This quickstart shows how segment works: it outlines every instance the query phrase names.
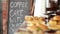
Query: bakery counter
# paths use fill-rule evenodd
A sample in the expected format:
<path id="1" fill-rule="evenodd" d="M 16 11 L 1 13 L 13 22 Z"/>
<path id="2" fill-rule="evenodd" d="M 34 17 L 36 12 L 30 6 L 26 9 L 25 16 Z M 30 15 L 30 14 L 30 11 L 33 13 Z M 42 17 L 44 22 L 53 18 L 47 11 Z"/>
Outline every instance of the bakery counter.
<path id="1" fill-rule="evenodd" d="M 34 31 L 22 30 L 18 30 L 13 34 L 60 34 L 60 30 L 56 31 L 55 33 L 51 31 L 50 32 L 42 31 L 43 30 L 38 31 Z"/>
<path id="2" fill-rule="evenodd" d="M 21 24 L 17 30 L 17 31 L 14 32 L 14 34 L 60 34 L 60 16 L 59 15 L 55 16 L 49 20 L 49 23 L 48 21 L 46 25 L 45 22 L 46 21 L 45 18 L 41 17 L 31 16 L 25 16 L 25 21 Z"/>
<path id="3" fill-rule="evenodd" d="M 23 24 L 22 22 L 22 26 L 21 24 L 18 29 L 16 29 L 18 30 L 13 33 L 16 34 L 46 34 L 50 33 L 51 34 L 52 32 L 56 32 L 53 34 L 60 34 L 60 30 L 56 30 L 52 31 L 54 30 L 48 31 L 50 30 L 45 31 L 39 30 L 41 31 L 28 31 L 26 27 L 28 26 L 25 24 L 28 24 L 24 22 Z"/>
<path id="4" fill-rule="evenodd" d="M 25 30 L 19 29 L 21 30 L 17 30 L 14 34 L 60 34 L 60 30 L 58 30 L 55 32 L 56 31 L 52 32 L 53 31 L 48 32 L 40 30 L 41 31 L 31 31 Z"/>

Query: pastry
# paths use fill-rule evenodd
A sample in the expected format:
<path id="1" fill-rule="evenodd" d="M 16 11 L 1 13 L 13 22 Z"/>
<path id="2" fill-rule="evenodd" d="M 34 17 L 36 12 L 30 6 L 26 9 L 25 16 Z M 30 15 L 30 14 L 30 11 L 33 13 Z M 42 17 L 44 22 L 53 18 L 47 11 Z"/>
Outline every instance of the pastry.
<path id="1" fill-rule="evenodd" d="M 32 21 L 33 20 L 33 16 L 25 16 L 25 21 Z"/>
<path id="2" fill-rule="evenodd" d="M 30 31 L 36 31 L 37 27 L 35 26 L 30 26 L 26 28 Z"/>
<path id="3" fill-rule="evenodd" d="M 48 30 L 48 27 L 45 25 L 41 24 L 40 23 L 38 27 L 42 29 L 44 31 Z"/>
<path id="4" fill-rule="evenodd" d="M 35 16 L 34 16 L 33 20 L 38 20 L 39 17 Z"/>
<path id="5" fill-rule="evenodd" d="M 54 15 L 53 20 L 60 20 L 60 16 L 58 15 L 56 16 L 55 17 Z"/>
<path id="6" fill-rule="evenodd" d="M 41 17 L 39 17 L 39 21 L 41 24 L 45 24 L 45 18 Z"/>
<path id="7" fill-rule="evenodd" d="M 53 26 L 57 25 L 57 21 L 53 20 L 50 20 L 48 24 L 50 25 L 48 26 Z"/>
<path id="8" fill-rule="evenodd" d="M 45 18 L 41 17 L 39 17 L 40 22 L 41 21 L 45 21 Z"/>

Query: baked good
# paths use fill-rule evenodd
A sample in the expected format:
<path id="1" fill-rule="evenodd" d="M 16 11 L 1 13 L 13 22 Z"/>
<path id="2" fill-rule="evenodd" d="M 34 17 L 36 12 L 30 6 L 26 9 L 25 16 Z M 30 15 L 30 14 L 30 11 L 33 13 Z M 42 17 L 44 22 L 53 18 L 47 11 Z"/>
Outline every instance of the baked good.
<path id="1" fill-rule="evenodd" d="M 38 27 L 42 29 L 44 31 L 48 30 L 48 27 L 46 25 L 40 24 Z"/>
<path id="2" fill-rule="evenodd" d="M 40 22 L 41 21 L 45 21 L 45 18 L 41 17 L 39 17 Z"/>
<path id="3" fill-rule="evenodd" d="M 38 20 L 39 17 L 35 16 L 34 15 L 33 20 Z"/>
<path id="4" fill-rule="evenodd" d="M 51 20 L 48 22 L 49 26 L 53 26 L 57 25 L 57 21 L 53 20 Z"/>
<path id="5" fill-rule="evenodd" d="M 41 24 L 45 24 L 45 18 L 41 17 L 39 17 L 39 21 Z"/>
<path id="6" fill-rule="evenodd" d="M 60 21 L 58 20 L 50 20 L 48 24 L 50 25 L 48 27 L 51 29 L 56 29 L 54 30 L 59 29 L 60 29 Z"/>
<path id="7" fill-rule="evenodd" d="M 32 21 L 33 20 L 33 16 L 25 16 L 25 21 Z"/>
<path id="8" fill-rule="evenodd" d="M 60 16 L 58 15 L 56 16 L 55 17 L 54 15 L 53 20 L 60 20 Z"/>
<path id="9" fill-rule="evenodd" d="M 29 26 L 26 28 L 30 31 L 36 31 L 37 27 L 35 26 Z"/>
<path id="10" fill-rule="evenodd" d="M 39 17 L 33 16 L 35 17 L 31 16 L 25 16 L 25 20 L 27 21 L 27 29 L 31 31 L 36 31 L 34 30 L 40 29 L 46 31 L 44 30 L 48 30 L 48 27 L 45 25 L 44 26 L 45 23 L 45 18 L 41 17 Z M 42 24 L 43 22 L 44 24 Z"/>
<path id="11" fill-rule="evenodd" d="M 57 30 L 60 29 L 56 26 L 50 26 L 48 28 L 53 30 Z"/>

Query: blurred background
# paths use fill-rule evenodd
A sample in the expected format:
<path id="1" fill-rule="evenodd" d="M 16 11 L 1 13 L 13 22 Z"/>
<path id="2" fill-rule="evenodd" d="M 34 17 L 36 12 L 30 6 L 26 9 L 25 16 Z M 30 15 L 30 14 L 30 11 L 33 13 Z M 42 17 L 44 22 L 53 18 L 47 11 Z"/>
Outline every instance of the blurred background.
<path id="1" fill-rule="evenodd" d="M 0 33 L 2 33 L 2 29 L 3 29 L 3 33 L 6 34 L 8 33 L 8 34 L 13 34 L 16 30 L 23 22 L 24 21 L 24 18 L 26 15 L 33 15 L 34 16 L 35 11 L 38 11 L 39 12 L 37 9 L 36 10 L 33 9 L 38 6 L 35 6 L 35 3 L 37 0 L 0 0 L 0 15 L 1 17 L 0 17 L 0 26 L 1 28 L 0 28 Z M 45 13 L 44 14 L 48 16 L 49 16 L 48 19 L 52 17 L 52 15 L 60 15 L 60 0 L 46 0 L 46 4 L 44 9 L 44 6 L 42 6 L 43 8 L 42 8 L 42 12 L 43 10 L 46 10 L 44 11 Z M 36 5 L 41 5 L 41 3 L 39 4 L 38 2 Z M 4 27 L 2 28 L 2 26 Z M 8 27 L 8 30 L 7 30 Z M 44 3 L 43 3 L 44 4 Z M 38 8 L 39 9 L 39 8 Z M 36 13 L 37 14 L 37 13 Z M 3 18 L 2 18 L 3 17 Z M 8 32 L 7 32 L 8 31 Z"/>

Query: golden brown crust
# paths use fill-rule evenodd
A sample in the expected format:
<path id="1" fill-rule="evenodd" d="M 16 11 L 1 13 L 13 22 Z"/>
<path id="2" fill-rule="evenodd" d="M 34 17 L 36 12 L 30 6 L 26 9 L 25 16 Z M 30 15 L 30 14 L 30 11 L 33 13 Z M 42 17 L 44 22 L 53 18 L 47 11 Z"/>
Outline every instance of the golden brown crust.
<path id="1" fill-rule="evenodd" d="M 28 21 L 32 21 L 33 20 L 33 16 L 25 16 L 25 20 Z"/>
<path id="2" fill-rule="evenodd" d="M 50 26 L 54 26 L 57 25 L 57 21 L 53 20 L 50 20 L 49 23 Z"/>
<path id="3" fill-rule="evenodd" d="M 27 20 L 28 25 L 27 23 L 27 29 L 33 31 L 38 29 L 36 28 L 39 28 L 45 31 L 46 30 L 49 28 L 44 24 L 41 23 L 45 23 L 45 18 L 41 17 L 39 17 L 33 16 L 35 17 L 31 16 L 27 16 L 26 15 L 25 20 Z"/>
<path id="4" fill-rule="evenodd" d="M 55 17 L 54 15 L 53 20 L 60 20 L 60 16 L 58 15 L 56 16 Z"/>
<path id="5" fill-rule="evenodd" d="M 45 21 L 45 18 L 41 17 L 39 17 L 40 22 L 41 21 Z"/>
<path id="6" fill-rule="evenodd" d="M 31 31 L 35 31 L 37 28 L 34 26 L 30 26 L 26 28 Z"/>
<path id="7" fill-rule="evenodd" d="M 50 19 L 49 24 L 49 28 L 52 29 L 60 29 L 60 16 L 58 15 L 54 16 L 54 17 Z"/>
<path id="8" fill-rule="evenodd" d="M 39 24 L 36 28 L 36 26 L 31 26 L 27 27 L 27 29 L 33 31 L 37 30 L 37 28 L 38 26 L 41 30 L 45 31 L 48 30 L 48 27 L 42 24 Z"/>
<path id="9" fill-rule="evenodd" d="M 38 28 L 39 27 L 43 30 L 45 31 L 49 29 L 48 28 L 46 25 L 40 24 L 39 24 Z"/>
<path id="10" fill-rule="evenodd" d="M 34 15 L 33 20 L 38 20 L 39 17 L 35 16 Z"/>

